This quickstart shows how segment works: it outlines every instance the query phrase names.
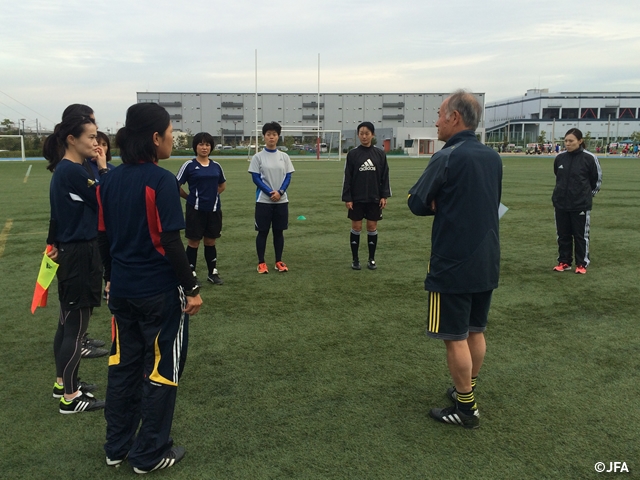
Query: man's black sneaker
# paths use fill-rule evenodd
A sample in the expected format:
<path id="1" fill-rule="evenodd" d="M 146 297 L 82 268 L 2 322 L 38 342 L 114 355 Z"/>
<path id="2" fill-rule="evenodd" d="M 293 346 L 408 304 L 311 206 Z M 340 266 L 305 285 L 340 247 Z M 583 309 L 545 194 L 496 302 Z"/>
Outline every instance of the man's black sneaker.
<path id="1" fill-rule="evenodd" d="M 361 266 L 359 262 L 360 261 L 353 261 L 351 267 L 354 270 L 361 270 Z"/>
<path id="2" fill-rule="evenodd" d="M 65 400 L 64 397 L 60 399 L 59 412 L 62 414 L 71 414 L 104 409 L 105 405 L 105 402 L 97 399 L 89 394 L 81 392 L 79 396 L 69 401 Z"/>
<path id="3" fill-rule="evenodd" d="M 457 400 L 457 392 L 455 388 L 456 387 L 449 387 L 446 392 L 446 396 L 450 399 L 455 403 Z"/>
<path id="4" fill-rule="evenodd" d="M 86 342 L 83 342 L 81 350 L 81 358 L 96 358 L 104 356 L 109 354 L 109 351 L 106 349 L 93 346 Z"/>
<path id="5" fill-rule="evenodd" d="M 105 342 L 99 339 L 90 338 L 86 332 L 83 338 L 83 343 L 85 343 L 94 347 L 103 347 L 105 344 Z"/>
<path id="6" fill-rule="evenodd" d="M 371 259 L 369 259 L 367 264 L 367 268 L 371 270 L 373 270 L 377 269 L 377 266 L 375 260 Z"/>
<path id="7" fill-rule="evenodd" d="M 218 270 L 214 270 L 214 273 L 209 274 L 207 278 L 208 281 L 212 283 L 217 285 L 221 285 L 225 282 L 221 279 L 217 271 Z"/>
<path id="8" fill-rule="evenodd" d="M 466 414 L 459 410 L 456 405 L 445 408 L 435 408 L 430 411 L 430 416 L 436 420 L 445 423 L 461 426 L 468 429 L 472 429 L 479 428 L 479 412 L 476 408 L 471 415 Z"/>
<path id="9" fill-rule="evenodd" d="M 89 393 L 94 391 L 97 389 L 97 385 L 93 384 L 89 384 L 85 382 L 83 382 L 78 379 L 79 390 L 82 390 L 83 393 Z M 64 393 L 64 388 L 56 382 L 54 382 L 53 391 L 53 398 L 59 399 L 63 397 Z M 93 395 L 88 395 L 91 396 Z"/>
<path id="10" fill-rule="evenodd" d="M 169 468 L 173 466 L 177 463 L 182 460 L 186 452 L 184 447 L 178 446 L 173 446 L 164 456 L 157 465 L 154 466 L 147 469 L 143 469 L 135 467 L 133 468 L 134 472 L 140 474 L 145 474 L 157 470 L 162 469 Z"/>

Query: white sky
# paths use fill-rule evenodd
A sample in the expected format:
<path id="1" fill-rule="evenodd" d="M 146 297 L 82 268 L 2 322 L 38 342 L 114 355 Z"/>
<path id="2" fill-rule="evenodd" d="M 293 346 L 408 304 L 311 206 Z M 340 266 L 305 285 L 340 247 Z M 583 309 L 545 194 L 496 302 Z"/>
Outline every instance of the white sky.
<path id="1" fill-rule="evenodd" d="M 460 87 L 486 93 L 487 101 L 525 94 L 527 89 L 539 87 L 557 91 L 640 91 L 640 5 L 637 0 L 522 0 L 518 1 L 474 0 L 427 1 L 423 0 L 327 0 L 323 1 L 293 0 L 234 1 L 206 0 L 108 0 L 80 1 L 0 0 L 0 119 L 25 119 L 25 127 L 35 128 L 36 118 L 49 129 L 58 121 L 64 108 L 71 103 L 86 103 L 94 109 L 101 129 L 122 127 L 127 107 L 136 102 L 137 91 L 214 92 L 254 92 L 254 51 L 258 50 L 258 92 L 317 92 L 317 55 L 321 54 L 321 91 L 330 93 L 449 92 Z"/>

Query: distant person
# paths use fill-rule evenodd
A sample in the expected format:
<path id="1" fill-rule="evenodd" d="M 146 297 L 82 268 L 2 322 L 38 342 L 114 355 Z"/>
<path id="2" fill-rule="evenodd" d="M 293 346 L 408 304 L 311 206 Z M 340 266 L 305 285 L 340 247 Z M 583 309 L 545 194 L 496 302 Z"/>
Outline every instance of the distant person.
<path id="1" fill-rule="evenodd" d="M 187 351 L 189 316 L 197 314 L 202 304 L 196 277 L 190 268 L 179 232 L 185 227 L 177 180 L 174 175 L 158 165 L 158 160 L 170 158 L 173 142 L 171 121 L 165 109 L 154 103 L 138 103 L 127 109 L 125 126 L 117 132 L 116 139 L 123 163 L 105 176 L 99 187 L 100 205 L 100 245 L 105 267 L 105 275 L 110 281 L 109 307 L 114 316 L 112 329 L 114 334 L 109 365 L 105 415 L 107 426 L 105 449 L 107 465 L 118 466 L 127 458 L 136 473 L 144 473 L 173 466 L 185 456 L 185 448 L 174 445 L 170 435 L 174 412 L 178 383 L 184 367 Z"/>
<path id="2" fill-rule="evenodd" d="M 575 250 L 576 274 L 586 274 L 586 270 L 590 262 L 589 255 L 590 216 L 592 206 L 592 199 L 600 190 L 602 179 L 602 171 L 597 157 L 592 153 L 585 150 L 582 132 L 575 127 L 567 131 L 564 139 L 566 151 L 559 154 L 554 160 L 554 173 L 556 177 L 556 184 L 553 192 L 552 199 L 555 210 L 558 250 L 558 264 L 552 270 L 560 272 L 571 270 L 574 248 Z"/>
<path id="3" fill-rule="evenodd" d="M 427 336 L 445 341 L 448 367 L 455 386 L 447 390 L 447 397 L 455 403 L 452 407 L 431 409 L 430 414 L 435 420 L 471 429 L 479 427 L 479 413 L 475 398 L 476 382 L 486 353 L 485 332 L 493 290 L 498 287 L 500 263 L 499 221 L 498 212 L 501 197 L 502 161 L 498 154 L 477 140 L 475 131 L 482 116 L 482 107 L 473 95 L 463 90 L 457 90 L 442 103 L 436 125 L 439 140 L 446 142 L 443 148 L 433 156 L 419 180 L 409 191 L 408 205 L 413 214 L 422 216 L 434 215 L 431 243 L 431 252 L 425 286 L 429 294 Z"/>
<path id="4" fill-rule="evenodd" d="M 389 179 L 389 169 L 385 152 L 373 146 L 373 140 L 375 132 L 374 125 L 370 122 L 366 121 L 359 124 L 357 128 L 357 134 L 360 142 L 359 146 L 348 152 L 345 165 L 342 195 L 342 199 L 347 209 L 347 215 L 351 222 L 350 242 L 352 257 L 352 269 L 357 270 L 361 269 L 359 258 L 359 248 L 362 225 L 362 220 L 366 219 L 368 254 L 367 268 L 374 271 L 377 267 L 375 259 L 378 238 L 377 225 L 378 221 L 382 220 L 382 210 L 386 207 L 387 199 L 391 194 Z"/>
<path id="5" fill-rule="evenodd" d="M 98 207 L 95 184 L 83 165 L 86 158 L 96 156 L 100 166 L 106 167 L 106 159 L 96 140 L 97 129 L 93 120 L 87 115 L 68 113 L 44 142 L 43 155 L 48 161 L 48 168 L 53 174 L 50 186 L 51 217 L 47 243 L 51 248 L 47 255 L 59 264 L 57 272 L 60 309 L 58 326 L 54 341 L 54 352 L 57 378 L 53 388 L 53 396 L 60 399 L 59 413 L 68 414 L 104 409 L 104 401 L 97 400 L 91 393 L 97 386 L 79 382 L 78 375 L 83 340 L 93 309 L 101 304 L 102 269 L 97 243 Z"/>
<path id="6" fill-rule="evenodd" d="M 197 255 L 200 242 L 204 237 L 204 254 L 208 272 L 207 280 L 212 283 L 220 285 L 224 283 L 217 270 L 217 257 L 216 240 L 221 236 L 222 224 L 222 213 L 220 195 L 226 188 L 226 180 L 221 165 L 209 158 L 214 142 L 213 136 L 206 132 L 200 132 L 194 136 L 192 146 L 196 157 L 184 163 L 176 176 L 180 186 L 180 196 L 186 200 L 186 224 L 185 235 L 188 241 L 186 252 L 192 270 L 196 271 Z M 188 195 L 182 187 L 186 183 L 190 184 Z"/>
<path id="7" fill-rule="evenodd" d="M 97 157 L 93 157 L 84 162 L 90 167 L 96 183 L 99 183 L 101 177 L 114 168 L 111 163 L 111 152 L 110 141 L 108 137 L 104 132 L 98 131 L 97 136 L 98 145 L 106 157 L 106 168 L 100 168 L 97 161 Z M 101 340 L 89 338 L 87 334 L 83 342 L 83 358 L 93 358 L 106 355 L 108 354 L 108 350 L 99 347 L 105 346 L 105 342 Z M 107 287 L 103 288 L 103 299 L 107 301 Z"/>
<path id="8" fill-rule="evenodd" d="M 110 163 L 112 159 L 111 152 L 111 147 L 109 137 L 103 131 L 97 131 L 97 137 L 98 145 L 104 153 L 106 157 L 106 166 L 104 170 L 100 168 L 97 162 L 97 158 L 93 157 L 89 159 L 89 165 L 90 165 L 95 178 L 98 183 L 102 175 L 107 173 L 115 167 Z"/>
<path id="9" fill-rule="evenodd" d="M 248 170 L 256 187 L 255 228 L 257 232 L 256 243 L 256 249 L 259 263 L 257 268 L 258 274 L 268 274 L 268 269 L 265 259 L 265 253 L 269 230 L 273 230 L 273 242 L 275 253 L 275 269 L 279 272 L 288 272 L 288 267 L 282 260 L 284 245 L 284 230 L 288 229 L 288 196 L 286 192 L 289 186 L 294 168 L 288 155 L 277 149 L 277 144 L 281 131 L 281 126 L 276 122 L 271 122 L 263 125 L 262 131 L 265 141 L 265 148 L 253 156 Z"/>

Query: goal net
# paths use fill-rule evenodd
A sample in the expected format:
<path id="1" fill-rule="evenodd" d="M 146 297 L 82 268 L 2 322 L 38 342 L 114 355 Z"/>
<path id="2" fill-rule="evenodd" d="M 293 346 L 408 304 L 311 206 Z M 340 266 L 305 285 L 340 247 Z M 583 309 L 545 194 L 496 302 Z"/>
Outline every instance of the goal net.
<path id="1" fill-rule="evenodd" d="M 21 153 L 21 157 L 22 161 L 26 160 L 24 141 L 23 135 L 0 135 L 0 152 L 7 151 L 15 151 L 20 149 Z M 6 138 L 8 140 L 2 140 Z"/>

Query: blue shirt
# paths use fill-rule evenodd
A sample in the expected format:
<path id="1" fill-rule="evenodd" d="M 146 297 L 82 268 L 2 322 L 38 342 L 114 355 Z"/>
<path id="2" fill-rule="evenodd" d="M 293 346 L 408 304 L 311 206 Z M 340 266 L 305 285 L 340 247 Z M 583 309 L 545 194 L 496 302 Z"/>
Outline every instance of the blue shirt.
<path id="1" fill-rule="evenodd" d="M 92 159 L 87 159 L 86 161 L 90 167 L 93 173 L 96 183 L 100 183 L 100 177 L 101 177 L 97 163 L 91 160 Z M 106 167 L 108 171 L 110 171 L 114 168 L 115 168 L 112 164 L 107 162 L 107 166 Z"/>
<path id="2" fill-rule="evenodd" d="M 184 163 L 176 176 L 177 180 L 180 185 L 187 183 L 189 184 L 189 194 L 187 199 L 187 203 L 193 206 L 196 210 L 205 211 L 216 211 L 221 210 L 220 198 L 218 192 L 218 186 L 226 182 L 223 171 L 219 163 L 210 160 L 209 165 L 205 166 L 201 165 L 195 158 Z"/>
<path id="3" fill-rule="evenodd" d="M 95 182 L 90 177 L 83 165 L 71 161 L 67 159 L 63 159 L 58 163 L 53 174 L 50 185 L 51 218 L 57 226 L 52 239 L 57 242 L 66 243 L 92 240 L 97 237 L 98 214 L 98 204 L 96 194 Z"/>
<path id="4" fill-rule="evenodd" d="M 178 185 L 172 173 L 152 163 L 122 164 L 104 176 L 98 188 L 100 201 L 99 230 L 106 231 L 110 246 L 110 254 L 112 258 L 111 277 L 111 294 L 116 297 L 129 298 L 143 298 L 159 294 L 175 288 L 179 285 L 179 280 L 166 256 L 160 240 L 160 233 L 183 230 L 185 226 Z"/>

